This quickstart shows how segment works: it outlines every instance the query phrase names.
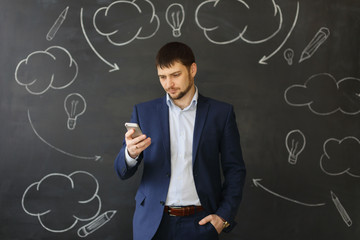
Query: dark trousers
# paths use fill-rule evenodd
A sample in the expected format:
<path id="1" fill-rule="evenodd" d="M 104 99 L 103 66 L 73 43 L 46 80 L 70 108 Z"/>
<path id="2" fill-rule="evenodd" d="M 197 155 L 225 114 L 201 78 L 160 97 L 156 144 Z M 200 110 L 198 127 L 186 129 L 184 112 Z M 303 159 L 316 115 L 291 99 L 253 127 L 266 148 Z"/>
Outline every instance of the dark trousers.
<path id="1" fill-rule="evenodd" d="M 189 216 L 180 217 L 176 216 L 171 216 L 167 213 L 164 213 L 159 227 L 153 239 L 154 240 L 218 240 L 219 236 L 216 230 L 210 222 L 204 225 L 199 225 L 199 221 L 203 218 L 209 214 L 205 211 L 202 211 Z"/>

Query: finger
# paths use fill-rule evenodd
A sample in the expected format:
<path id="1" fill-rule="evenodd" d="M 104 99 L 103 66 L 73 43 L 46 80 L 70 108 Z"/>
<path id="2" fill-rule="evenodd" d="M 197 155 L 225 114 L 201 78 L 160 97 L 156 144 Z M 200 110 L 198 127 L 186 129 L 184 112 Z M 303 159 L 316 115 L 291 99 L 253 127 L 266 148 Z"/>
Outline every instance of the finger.
<path id="1" fill-rule="evenodd" d="M 132 129 L 128 130 L 125 134 L 125 139 L 130 139 L 128 140 L 132 139 L 132 135 L 135 131 L 135 129 Z"/>
<path id="2" fill-rule="evenodd" d="M 151 143 L 151 138 L 146 138 L 145 140 L 141 141 L 136 144 L 135 145 L 135 151 L 139 151 L 141 152 L 145 150 Z"/>
<path id="3" fill-rule="evenodd" d="M 212 220 L 212 216 L 210 215 L 207 216 L 199 221 L 199 225 L 203 225 L 211 221 Z"/>

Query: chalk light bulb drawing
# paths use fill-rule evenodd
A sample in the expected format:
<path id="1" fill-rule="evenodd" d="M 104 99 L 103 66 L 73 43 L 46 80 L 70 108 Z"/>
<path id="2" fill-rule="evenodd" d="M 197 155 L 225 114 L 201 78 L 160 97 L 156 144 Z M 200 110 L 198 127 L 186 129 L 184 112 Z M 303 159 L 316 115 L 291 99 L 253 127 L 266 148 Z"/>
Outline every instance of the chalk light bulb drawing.
<path id="1" fill-rule="evenodd" d="M 185 15 L 184 9 L 182 5 L 177 3 L 173 3 L 167 8 L 165 16 L 166 18 L 167 23 L 169 24 L 173 31 L 173 36 L 175 37 L 179 37 L 181 36 L 181 32 L 180 30 L 184 21 Z"/>
<path id="2" fill-rule="evenodd" d="M 85 112 L 86 108 L 86 102 L 83 96 L 77 93 L 72 93 L 67 96 L 64 101 L 64 107 L 66 112 L 68 116 L 67 125 L 68 129 L 71 130 L 75 129 L 77 118 Z"/>
<path id="3" fill-rule="evenodd" d="M 286 147 L 289 153 L 288 162 L 293 165 L 297 163 L 297 160 L 299 155 L 304 149 L 306 144 L 306 140 L 304 134 L 299 130 L 293 130 L 289 132 L 286 137 Z"/>
<path id="4" fill-rule="evenodd" d="M 292 49 L 289 48 L 285 50 L 284 53 L 284 57 L 288 64 L 288 65 L 292 65 L 293 64 L 294 52 Z"/>

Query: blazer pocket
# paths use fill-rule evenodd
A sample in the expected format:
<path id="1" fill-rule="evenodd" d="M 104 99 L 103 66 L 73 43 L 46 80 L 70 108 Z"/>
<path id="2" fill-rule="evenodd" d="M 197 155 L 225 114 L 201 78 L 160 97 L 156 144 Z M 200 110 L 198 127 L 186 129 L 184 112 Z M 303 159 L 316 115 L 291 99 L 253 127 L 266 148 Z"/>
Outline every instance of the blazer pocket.
<path id="1" fill-rule="evenodd" d="M 145 206 L 144 205 L 146 197 L 142 192 L 138 191 L 136 194 L 135 199 L 137 205 Z"/>

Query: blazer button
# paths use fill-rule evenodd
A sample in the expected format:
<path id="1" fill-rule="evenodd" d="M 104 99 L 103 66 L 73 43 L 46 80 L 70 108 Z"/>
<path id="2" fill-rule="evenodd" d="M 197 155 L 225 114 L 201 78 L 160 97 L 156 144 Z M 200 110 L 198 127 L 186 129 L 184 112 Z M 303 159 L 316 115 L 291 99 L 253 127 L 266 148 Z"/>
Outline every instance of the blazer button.
<path id="1" fill-rule="evenodd" d="M 160 201 L 160 203 L 163 207 L 165 204 L 165 202 L 164 201 Z"/>
<path id="2" fill-rule="evenodd" d="M 168 173 L 165 175 L 168 177 L 170 177 L 170 174 Z"/>

